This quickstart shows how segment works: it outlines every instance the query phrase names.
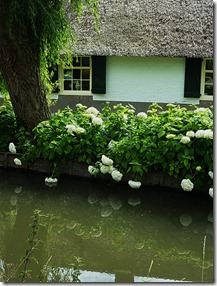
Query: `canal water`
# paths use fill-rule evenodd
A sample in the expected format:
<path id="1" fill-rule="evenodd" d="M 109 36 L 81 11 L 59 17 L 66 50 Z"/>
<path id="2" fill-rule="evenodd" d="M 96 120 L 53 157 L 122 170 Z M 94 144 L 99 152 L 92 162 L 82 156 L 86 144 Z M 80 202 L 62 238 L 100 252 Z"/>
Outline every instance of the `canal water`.
<path id="1" fill-rule="evenodd" d="M 213 282 L 214 274 L 213 259 L 214 255 L 213 228 L 213 200 L 208 195 L 174 190 L 142 188 L 138 190 L 131 189 L 127 184 L 114 183 L 105 181 L 88 180 L 72 177 L 60 177 L 57 186 L 49 187 L 44 184 L 45 175 L 13 171 L 0 170 L 0 281 L 20 282 L 19 274 L 24 270 L 24 266 L 20 264 L 20 259 L 25 255 L 29 245 L 28 237 L 32 231 L 32 217 L 35 210 L 40 210 L 39 229 L 37 236 L 38 241 L 37 248 L 30 255 L 31 261 L 27 263 L 26 269 L 31 271 L 25 278 L 25 282 L 39 282 L 39 272 L 44 282 L 72 282 L 74 278 L 82 282 L 177 282 Z"/>

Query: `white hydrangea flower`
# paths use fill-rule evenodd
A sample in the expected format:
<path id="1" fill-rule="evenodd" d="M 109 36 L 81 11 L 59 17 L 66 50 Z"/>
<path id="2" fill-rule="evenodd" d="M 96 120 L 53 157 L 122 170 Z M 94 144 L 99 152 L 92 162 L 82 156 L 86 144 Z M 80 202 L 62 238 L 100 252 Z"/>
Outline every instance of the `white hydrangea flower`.
<path id="1" fill-rule="evenodd" d="M 123 120 L 126 122 L 128 120 L 128 116 L 124 114 L 123 116 Z"/>
<path id="2" fill-rule="evenodd" d="M 21 160 L 20 160 L 17 158 L 15 158 L 14 161 L 15 164 L 19 166 L 23 165 L 22 164 Z"/>
<path id="3" fill-rule="evenodd" d="M 183 136 L 180 141 L 180 142 L 184 144 L 188 144 L 191 140 L 188 136 Z"/>
<path id="4" fill-rule="evenodd" d="M 213 172 L 211 171 L 209 171 L 208 174 L 209 175 L 212 180 L 213 178 Z"/>
<path id="5" fill-rule="evenodd" d="M 196 130 L 195 137 L 198 138 L 204 138 L 204 130 L 198 130 L 197 132 Z"/>
<path id="6" fill-rule="evenodd" d="M 190 179 L 183 179 L 181 183 L 181 186 L 184 191 L 192 191 L 193 187 L 194 189 L 194 184 L 192 183 Z"/>
<path id="7" fill-rule="evenodd" d="M 78 134 L 85 133 L 85 129 L 81 127 L 77 127 L 75 130 L 76 133 Z"/>
<path id="8" fill-rule="evenodd" d="M 187 137 L 192 138 L 196 135 L 195 134 L 194 131 L 187 131 L 186 134 Z"/>
<path id="9" fill-rule="evenodd" d="M 87 113 L 83 114 L 83 116 L 88 117 L 90 117 L 92 119 L 96 117 L 95 115 L 90 113 L 91 114 L 85 114 Z"/>
<path id="10" fill-rule="evenodd" d="M 113 174 L 111 173 L 117 169 L 113 166 L 111 165 L 110 165 L 109 168 L 109 174 Z"/>
<path id="11" fill-rule="evenodd" d="M 109 166 L 113 164 L 113 160 L 104 155 L 102 155 L 101 160 L 103 164 Z"/>
<path id="12" fill-rule="evenodd" d="M 90 107 L 85 111 L 88 113 L 94 114 L 96 117 L 99 113 L 99 111 L 94 107 Z"/>
<path id="13" fill-rule="evenodd" d="M 13 142 L 12 141 L 9 145 L 9 150 L 12 154 L 16 154 L 16 148 Z"/>
<path id="14" fill-rule="evenodd" d="M 209 194 L 213 199 L 213 188 L 210 188 L 209 190 Z"/>
<path id="15" fill-rule="evenodd" d="M 196 169 L 196 171 L 201 171 L 202 170 L 201 166 L 197 166 Z"/>
<path id="16" fill-rule="evenodd" d="M 102 174 L 106 174 L 109 173 L 109 166 L 103 165 L 103 163 L 100 167 L 100 171 Z"/>
<path id="17" fill-rule="evenodd" d="M 211 139 L 213 139 L 213 131 L 211 129 L 207 129 L 205 130 L 204 131 L 204 138 Z"/>
<path id="18" fill-rule="evenodd" d="M 175 137 L 177 135 L 173 134 L 167 134 L 166 137 L 167 139 L 171 139 Z"/>
<path id="19" fill-rule="evenodd" d="M 123 176 L 123 174 L 117 170 L 114 170 L 111 174 L 112 178 L 116 181 L 118 182 L 121 181 L 121 180 Z"/>
<path id="20" fill-rule="evenodd" d="M 97 175 L 99 173 L 99 169 L 94 166 L 90 165 L 89 167 L 88 165 L 88 172 L 92 175 Z"/>
<path id="21" fill-rule="evenodd" d="M 139 112 L 137 115 L 138 118 L 147 118 L 147 114 L 144 112 Z"/>
<path id="22" fill-rule="evenodd" d="M 72 124 L 68 124 L 67 126 L 66 124 L 66 127 L 68 134 L 72 134 L 76 129 L 77 127 L 76 126 Z"/>
<path id="23" fill-rule="evenodd" d="M 101 118 L 97 117 L 93 117 L 92 119 L 92 123 L 95 125 L 102 125 L 103 121 Z"/>
<path id="24" fill-rule="evenodd" d="M 77 105 L 76 103 L 76 108 L 84 109 L 88 107 L 80 103 L 78 103 Z"/>
<path id="25" fill-rule="evenodd" d="M 128 184 L 130 187 L 135 189 L 140 188 L 141 184 L 141 182 L 137 181 L 130 180 L 129 179 Z"/>

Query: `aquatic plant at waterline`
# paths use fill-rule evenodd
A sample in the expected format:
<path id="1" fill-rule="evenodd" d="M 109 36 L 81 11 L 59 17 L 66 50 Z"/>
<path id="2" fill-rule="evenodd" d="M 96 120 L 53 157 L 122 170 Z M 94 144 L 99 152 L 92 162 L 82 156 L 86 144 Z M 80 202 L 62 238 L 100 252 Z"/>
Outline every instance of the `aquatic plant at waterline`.
<path id="1" fill-rule="evenodd" d="M 189 109 L 168 103 L 165 110 L 159 105 L 155 103 L 150 105 L 147 111 L 136 113 L 136 109 L 130 104 L 124 105 L 118 104 L 112 108 L 107 102 L 101 112 L 92 106 L 88 108 L 81 104 L 77 104 L 75 110 L 68 107 L 55 113 L 50 120 L 41 122 L 33 131 L 34 140 L 27 140 L 28 148 L 23 145 L 22 153 L 26 160 L 32 161 L 43 158 L 48 160 L 58 168 L 58 164 L 71 159 L 75 161 L 88 164 L 88 171 L 93 175 L 111 175 L 112 180 L 121 181 L 127 175 L 129 179 L 129 186 L 136 189 L 145 182 L 145 174 L 161 171 L 180 180 L 180 184 L 186 192 L 202 186 L 206 182 L 212 189 L 212 180 L 208 174 L 213 168 L 213 115 L 212 108 L 199 108 L 191 105 Z M 184 182 L 188 182 L 187 188 Z"/>

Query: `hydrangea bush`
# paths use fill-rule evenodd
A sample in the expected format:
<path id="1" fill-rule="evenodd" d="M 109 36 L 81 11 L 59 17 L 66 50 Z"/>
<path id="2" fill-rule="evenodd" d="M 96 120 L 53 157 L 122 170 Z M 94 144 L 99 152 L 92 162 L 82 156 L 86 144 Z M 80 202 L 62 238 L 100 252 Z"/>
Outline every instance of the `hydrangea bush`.
<path id="1" fill-rule="evenodd" d="M 159 170 L 180 180 L 181 187 L 186 191 L 201 187 L 206 181 L 212 190 L 212 180 L 209 174 L 213 169 L 213 115 L 212 108 L 199 108 L 192 105 L 188 109 L 178 105 L 168 104 L 166 109 L 155 103 L 150 105 L 147 112 L 139 112 L 130 104 L 126 105 L 118 104 L 112 108 L 107 102 L 100 113 L 95 107 L 88 107 L 77 104 L 75 111 L 68 107 L 54 114 L 50 120 L 42 122 L 34 129 L 34 139 L 31 143 L 26 154 L 28 159 L 44 158 L 58 165 L 58 163 L 70 159 L 88 164 L 88 171 L 94 176 L 101 174 L 108 174 L 116 181 L 121 181 L 127 173 L 131 178 L 128 183 L 132 188 L 139 188 L 146 173 L 151 173 Z"/>

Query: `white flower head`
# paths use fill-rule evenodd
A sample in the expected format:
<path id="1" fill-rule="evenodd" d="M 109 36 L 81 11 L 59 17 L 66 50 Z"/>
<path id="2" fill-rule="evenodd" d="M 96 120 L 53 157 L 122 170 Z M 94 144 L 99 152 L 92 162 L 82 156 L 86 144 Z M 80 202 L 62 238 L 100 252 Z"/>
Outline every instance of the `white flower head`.
<path id="1" fill-rule="evenodd" d="M 137 115 L 138 118 L 147 118 L 147 114 L 144 112 L 139 112 Z"/>
<path id="2" fill-rule="evenodd" d="M 128 120 L 128 116 L 124 114 L 123 116 L 123 120 L 126 122 Z"/>
<path id="3" fill-rule="evenodd" d="M 113 160 L 104 155 L 102 155 L 101 160 L 103 164 L 109 166 L 113 164 Z"/>
<path id="4" fill-rule="evenodd" d="M 128 183 L 128 185 L 132 188 L 136 189 L 140 188 L 141 184 L 141 182 L 137 181 L 129 180 Z"/>
<path id="5" fill-rule="evenodd" d="M 180 141 L 180 142 L 184 144 L 188 144 L 191 140 L 188 136 L 183 136 Z"/>
<path id="6" fill-rule="evenodd" d="M 202 112 L 206 112 L 207 110 L 207 108 L 206 108 L 201 107 L 196 109 L 195 108 L 194 113 Z"/>
<path id="7" fill-rule="evenodd" d="M 94 114 L 96 117 L 99 113 L 99 111 L 94 107 L 89 107 L 86 111 L 87 113 Z"/>
<path id="8" fill-rule="evenodd" d="M 213 188 L 210 188 L 209 190 L 209 194 L 213 199 Z"/>
<path id="9" fill-rule="evenodd" d="M 181 186 L 184 191 L 192 191 L 193 187 L 194 189 L 194 184 L 192 183 L 190 179 L 183 179 L 181 183 Z"/>
<path id="10" fill-rule="evenodd" d="M 118 143 L 117 141 L 111 140 L 108 145 L 108 148 L 111 150 L 115 148 Z"/>
<path id="11" fill-rule="evenodd" d="M 208 174 L 209 175 L 212 180 L 213 178 L 213 172 L 211 171 L 209 171 Z"/>
<path id="12" fill-rule="evenodd" d="M 86 109 L 88 107 L 84 105 L 80 104 L 82 103 L 77 103 L 79 104 L 76 104 L 76 108 L 81 109 Z"/>
<path id="13" fill-rule="evenodd" d="M 68 134 L 72 134 L 76 129 L 77 127 L 76 126 L 72 124 L 68 124 L 67 126 L 66 124 L 66 127 Z"/>
<path id="14" fill-rule="evenodd" d="M 211 139 L 213 139 L 213 131 L 211 129 L 207 129 L 205 130 L 204 131 L 204 138 Z"/>
<path id="15" fill-rule="evenodd" d="M 90 174 L 95 176 L 96 175 L 99 173 L 99 169 L 94 166 L 90 165 L 89 167 L 88 165 L 88 171 Z"/>
<path id="16" fill-rule="evenodd" d="M 23 165 L 22 164 L 21 160 L 17 158 L 15 158 L 14 161 L 15 164 L 19 166 Z"/>
<path id="17" fill-rule="evenodd" d="M 197 132 L 196 130 L 195 137 L 198 138 L 204 138 L 204 130 L 198 130 Z"/>
<path id="18" fill-rule="evenodd" d="M 92 123 L 95 125 L 102 125 L 103 122 L 101 118 L 97 117 L 93 117 L 92 119 Z"/>
<path id="19" fill-rule="evenodd" d="M 109 166 L 103 165 L 103 163 L 100 167 L 100 171 L 102 174 L 106 174 L 109 173 Z"/>
<path id="20" fill-rule="evenodd" d="M 14 143 L 11 142 L 9 145 L 9 150 L 12 154 L 16 154 L 16 148 L 14 144 Z"/>
<path id="21" fill-rule="evenodd" d="M 123 176 L 123 174 L 117 170 L 113 170 L 115 171 L 112 171 L 111 175 L 114 180 L 118 182 L 121 181 L 121 180 Z"/>
<path id="22" fill-rule="evenodd" d="M 77 127 L 75 130 L 76 133 L 78 134 L 85 133 L 85 129 L 81 127 Z"/>
<path id="23" fill-rule="evenodd" d="M 186 134 L 187 137 L 192 138 L 196 135 L 195 134 L 194 131 L 187 131 Z"/>

